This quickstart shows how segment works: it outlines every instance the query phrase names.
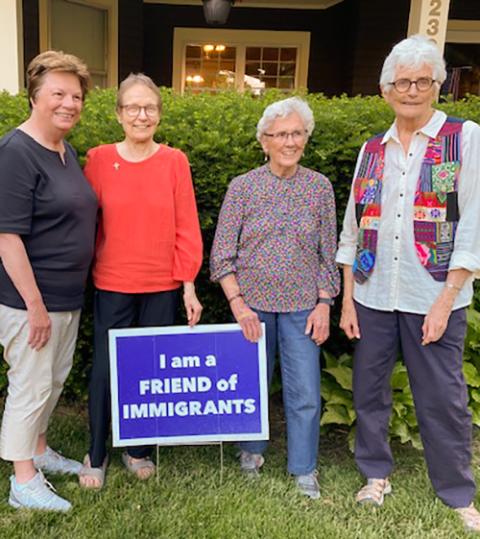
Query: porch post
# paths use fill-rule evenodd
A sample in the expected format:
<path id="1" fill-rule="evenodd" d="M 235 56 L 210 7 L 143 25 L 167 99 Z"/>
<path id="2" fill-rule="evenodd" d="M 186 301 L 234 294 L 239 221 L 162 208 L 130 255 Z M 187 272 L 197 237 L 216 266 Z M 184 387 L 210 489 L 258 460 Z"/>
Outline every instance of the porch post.
<path id="1" fill-rule="evenodd" d="M 450 0 L 411 0 L 408 30 L 408 35 L 419 34 L 425 35 L 434 41 L 443 53 L 446 35 Z"/>
<path id="2" fill-rule="evenodd" d="M 0 49 L 2 52 L 2 58 L 0 74 L 0 90 L 6 90 L 11 93 L 16 94 L 23 86 L 23 39 L 22 6 L 22 0 L 1 0 L 0 5 Z"/>

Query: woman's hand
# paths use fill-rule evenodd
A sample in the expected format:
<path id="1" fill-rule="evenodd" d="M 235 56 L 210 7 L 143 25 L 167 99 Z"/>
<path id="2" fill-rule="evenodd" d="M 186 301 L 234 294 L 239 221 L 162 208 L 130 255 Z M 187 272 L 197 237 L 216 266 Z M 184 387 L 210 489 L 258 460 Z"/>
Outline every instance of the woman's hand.
<path id="1" fill-rule="evenodd" d="M 360 339 L 360 332 L 357 315 L 353 299 L 344 300 L 342 305 L 342 309 L 340 323 L 340 327 L 345 333 L 349 339 L 355 338 Z"/>
<path id="2" fill-rule="evenodd" d="M 51 321 L 45 306 L 42 300 L 37 300 L 27 306 L 27 316 L 29 327 L 29 332 L 28 343 L 31 348 L 38 351 L 46 345 L 51 335 Z"/>
<path id="3" fill-rule="evenodd" d="M 258 315 L 254 311 L 250 309 L 241 296 L 239 296 L 230 303 L 231 310 L 235 319 L 240 326 L 244 336 L 247 340 L 254 343 L 258 341 L 262 335 L 262 329 Z"/>
<path id="4" fill-rule="evenodd" d="M 457 292 L 446 289 L 436 300 L 425 317 L 422 329 L 422 345 L 424 346 L 437 341 L 442 337 L 448 325 L 449 318 L 451 314 Z"/>
<path id="5" fill-rule="evenodd" d="M 319 303 L 312 311 L 308 317 L 305 329 L 305 335 L 311 335 L 311 338 L 318 347 L 325 342 L 329 337 L 330 317 L 330 305 L 322 303 Z"/>
<path id="6" fill-rule="evenodd" d="M 184 282 L 184 288 L 183 299 L 187 318 L 189 327 L 192 327 L 198 323 L 200 319 L 203 308 L 196 295 L 194 283 L 192 282 Z"/>

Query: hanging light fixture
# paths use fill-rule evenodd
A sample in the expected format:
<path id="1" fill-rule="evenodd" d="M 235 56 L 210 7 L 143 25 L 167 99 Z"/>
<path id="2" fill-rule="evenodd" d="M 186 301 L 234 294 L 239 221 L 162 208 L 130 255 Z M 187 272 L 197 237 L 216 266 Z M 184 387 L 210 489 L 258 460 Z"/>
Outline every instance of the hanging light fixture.
<path id="1" fill-rule="evenodd" d="M 226 23 L 231 7 L 234 4 L 235 0 L 202 0 L 203 6 L 204 15 L 207 23 L 213 25 L 221 25 Z"/>

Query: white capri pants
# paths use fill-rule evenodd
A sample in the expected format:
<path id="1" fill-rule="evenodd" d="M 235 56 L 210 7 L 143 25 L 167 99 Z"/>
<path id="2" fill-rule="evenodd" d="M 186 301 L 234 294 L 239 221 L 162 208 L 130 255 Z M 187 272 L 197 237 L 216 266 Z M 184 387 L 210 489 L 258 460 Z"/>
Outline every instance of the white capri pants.
<path id="1" fill-rule="evenodd" d="M 29 327 L 27 317 L 27 311 L 0 305 L 0 342 L 4 349 L 4 358 L 9 366 L 8 375 L 8 388 L 0 435 L 0 457 L 5 460 L 12 461 L 30 460 L 34 456 L 39 435 L 47 431 L 49 419 L 61 394 L 65 380 L 71 370 L 80 317 L 80 310 L 48 313 L 51 321 L 51 336 L 46 345 L 39 351 L 33 350 L 28 344 Z"/>

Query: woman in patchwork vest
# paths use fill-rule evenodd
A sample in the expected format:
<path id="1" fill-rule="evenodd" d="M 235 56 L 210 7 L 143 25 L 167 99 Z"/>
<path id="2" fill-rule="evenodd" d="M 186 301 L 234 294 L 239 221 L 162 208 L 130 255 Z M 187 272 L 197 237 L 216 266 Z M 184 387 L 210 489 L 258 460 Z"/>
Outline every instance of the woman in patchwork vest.
<path id="1" fill-rule="evenodd" d="M 355 350 L 353 384 L 357 420 L 355 460 L 367 483 L 357 494 L 357 501 L 381 505 L 385 494 L 392 492 L 388 477 L 394 464 L 388 441 L 388 429 L 391 406 L 390 376 L 400 349 L 408 372 L 429 474 L 435 492 L 443 502 L 457 511 L 468 529 L 480 532 L 480 513 L 474 508 L 475 484 L 471 468 L 471 415 L 467 408 L 467 390 L 462 371 L 462 356 L 466 325 L 466 308 L 473 298 L 472 280 L 480 273 L 480 129 L 474 122 L 449 117 L 433 107 L 446 76 L 444 60 L 435 44 L 423 36 L 413 36 L 397 44 L 385 60 L 380 79 L 381 94 L 396 114 L 395 121 L 387 132 L 367 140 L 359 154 L 336 261 L 343 266 L 344 290 L 341 326 L 349 338 L 358 339 Z"/>

